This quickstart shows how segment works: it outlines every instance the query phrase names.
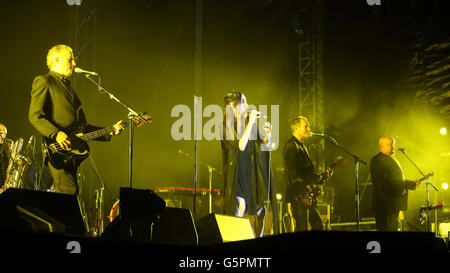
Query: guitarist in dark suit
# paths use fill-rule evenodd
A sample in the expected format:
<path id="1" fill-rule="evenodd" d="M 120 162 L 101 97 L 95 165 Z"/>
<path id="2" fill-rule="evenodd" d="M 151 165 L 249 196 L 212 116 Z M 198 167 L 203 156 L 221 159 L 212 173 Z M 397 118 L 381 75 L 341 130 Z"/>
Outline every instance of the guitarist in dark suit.
<path id="1" fill-rule="evenodd" d="M 311 130 L 308 120 L 304 117 L 300 116 L 292 120 L 291 124 L 292 136 L 287 142 L 284 147 L 284 162 L 285 172 L 287 179 L 287 192 L 286 196 L 287 202 L 291 203 L 292 213 L 296 223 L 295 227 L 295 231 L 303 231 L 308 230 L 308 222 L 312 230 L 323 230 L 322 221 L 317 210 L 316 205 L 309 197 L 308 187 L 318 182 L 322 179 L 328 179 L 332 174 L 332 170 L 328 169 L 323 175 L 317 174 L 314 166 L 310 158 L 306 147 L 303 142 L 308 136 Z M 327 177 L 322 177 L 324 174 Z"/>
<path id="2" fill-rule="evenodd" d="M 421 180 L 411 181 L 405 180 L 402 169 L 400 165 L 394 156 L 395 152 L 395 139 L 391 137 L 386 136 L 379 139 L 379 153 L 371 159 L 370 170 L 373 187 L 373 195 L 372 204 L 376 222 L 377 231 L 397 231 L 398 225 L 399 211 L 406 211 L 407 205 L 407 196 L 408 190 L 413 190 L 420 185 Z"/>
<path id="3" fill-rule="evenodd" d="M 29 121 L 43 137 L 55 140 L 63 149 L 68 150 L 71 144 L 68 134 L 72 131 L 78 130 L 91 131 L 101 128 L 94 126 L 88 124 L 79 99 L 77 95 L 71 87 L 70 82 L 67 78 L 71 75 L 76 65 L 72 49 L 65 45 L 56 45 L 49 50 L 47 56 L 47 65 L 50 71 L 45 75 L 37 76 L 34 80 L 32 86 L 30 107 L 29 108 Z M 78 187 L 76 176 L 79 163 L 74 161 L 61 169 L 55 168 L 49 161 L 48 166 L 53 179 L 55 191 L 61 193 L 74 194 L 78 194 Z M 123 129 L 120 121 L 113 126 L 114 130 L 111 134 L 118 135 Z M 112 136 L 109 135 L 95 140 L 109 141 Z"/>

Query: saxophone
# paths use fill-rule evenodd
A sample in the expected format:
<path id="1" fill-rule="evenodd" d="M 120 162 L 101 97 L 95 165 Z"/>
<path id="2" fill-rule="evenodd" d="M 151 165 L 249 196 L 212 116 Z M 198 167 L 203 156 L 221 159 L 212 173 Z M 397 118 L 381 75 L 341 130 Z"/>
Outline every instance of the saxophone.
<path id="1" fill-rule="evenodd" d="M 6 173 L 6 177 L 5 182 L 2 189 L 3 191 L 9 188 L 22 188 L 22 179 L 25 172 L 26 168 L 31 162 L 30 158 L 20 153 L 22 150 L 23 144 L 23 140 L 24 139 L 20 138 L 13 143 L 10 152 L 10 157 L 8 167 Z"/>

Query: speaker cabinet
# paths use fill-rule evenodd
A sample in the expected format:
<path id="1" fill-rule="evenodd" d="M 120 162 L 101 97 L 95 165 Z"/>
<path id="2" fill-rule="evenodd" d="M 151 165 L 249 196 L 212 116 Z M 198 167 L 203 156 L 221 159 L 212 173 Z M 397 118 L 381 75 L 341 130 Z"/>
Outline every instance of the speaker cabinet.
<path id="1" fill-rule="evenodd" d="M 107 226 L 102 235 L 103 238 L 118 239 L 130 239 L 140 241 L 150 241 L 152 237 L 152 225 L 156 223 L 161 214 L 165 211 L 166 205 L 163 199 L 158 196 L 151 190 L 127 188 L 122 187 L 120 190 L 119 215 Z"/>
<path id="2" fill-rule="evenodd" d="M 164 211 L 166 205 L 163 199 L 156 195 L 152 190 L 127 188 L 122 187 L 120 190 L 120 209 L 119 209 L 121 216 L 126 218 L 133 219 L 137 219 L 150 222 L 154 222 L 157 216 Z"/>
<path id="3" fill-rule="evenodd" d="M 242 240 L 254 239 L 255 237 L 253 230 L 250 223 L 249 219 L 245 218 L 238 217 L 213 213 L 205 216 L 197 221 L 196 225 L 199 238 L 199 245 L 209 245 Z"/>
<path id="4" fill-rule="evenodd" d="M 198 245 L 198 240 L 197 231 L 195 226 L 191 212 L 189 209 L 167 207 L 164 213 L 162 213 L 159 220 L 155 225 L 153 231 L 152 241 L 158 243 L 164 243 L 184 245 Z"/>
<path id="5" fill-rule="evenodd" d="M 49 192 L 10 188 L 0 195 L 0 229 L 24 232 L 52 232 L 76 235 L 86 235 L 87 231 L 85 223 L 83 220 L 78 197 L 73 195 Z"/>

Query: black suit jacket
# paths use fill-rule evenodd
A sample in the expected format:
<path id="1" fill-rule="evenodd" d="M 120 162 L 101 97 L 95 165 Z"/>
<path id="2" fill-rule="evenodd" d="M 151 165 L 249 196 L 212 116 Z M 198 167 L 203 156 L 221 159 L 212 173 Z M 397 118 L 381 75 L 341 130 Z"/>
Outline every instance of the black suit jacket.
<path id="1" fill-rule="evenodd" d="M 374 212 L 395 212 L 399 210 L 407 210 L 407 193 L 409 189 L 415 189 L 415 185 L 413 181 L 405 180 L 403 174 L 403 172 L 399 164 L 391 157 L 380 152 L 371 159 L 370 170 L 373 187 L 373 197 L 372 204 Z"/>
<path id="2" fill-rule="evenodd" d="M 87 132 L 103 128 L 98 126 L 88 125 L 88 124 L 79 99 L 77 95 L 70 86 L 70 82 L 57 73 L 50 71 L 49 74 L 38 76 L 34 79 L 32 86 L 30 107 L 29 108 L 29 121 L 37 130 L 43 136 L 49 138 L 54 138 L 59 130 L 67 131 L 81 130 Z M 97 140 L 108 140 L 112 137 L 110 135 Z"/>
<path id="3" fill-rule="evenodd" d="M 315 168 L 309 156 L 306 148 L 303 143 L 298 140 L 293 136 L 287 141 L 284 147 L 284 161 L 285 173 L 288 185 L 287 186 L 287 193 L 286 195 L 288 202 L 292 201 L 296 196 L 304 194 L 306 191 L 306 185 L 316 183 L 321 178 L 316 172 Z"/>

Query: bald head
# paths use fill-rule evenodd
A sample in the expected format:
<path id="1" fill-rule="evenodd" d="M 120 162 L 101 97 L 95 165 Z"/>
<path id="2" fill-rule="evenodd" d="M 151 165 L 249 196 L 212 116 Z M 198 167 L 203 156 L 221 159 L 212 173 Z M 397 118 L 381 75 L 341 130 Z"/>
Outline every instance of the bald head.
<path id="1" fill-rule="evenodd" d="M 379 151 L 384 154 L 390 156 L 394 154 L 395 152 L 395 139 L 393 138 L 388 136 L 384 136 L 379 139 Z"/>

